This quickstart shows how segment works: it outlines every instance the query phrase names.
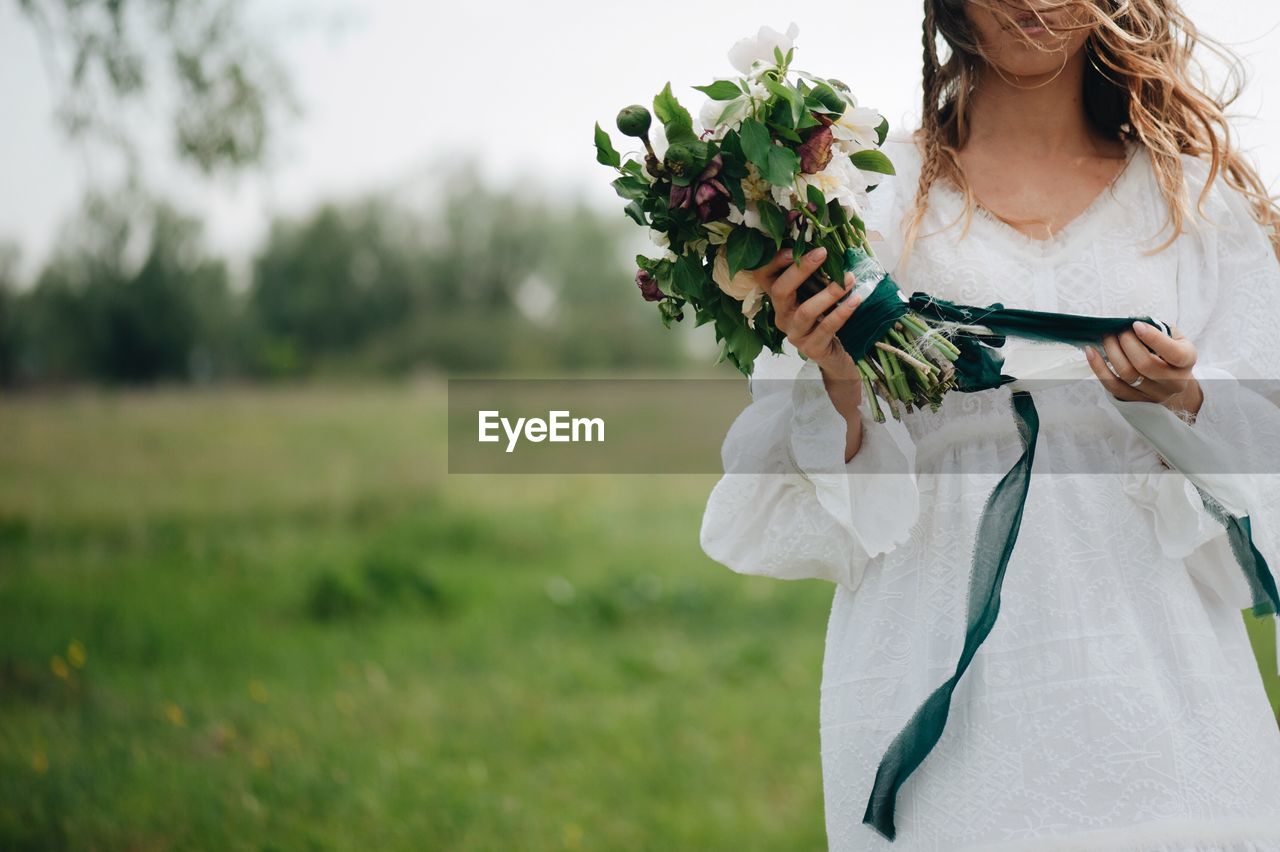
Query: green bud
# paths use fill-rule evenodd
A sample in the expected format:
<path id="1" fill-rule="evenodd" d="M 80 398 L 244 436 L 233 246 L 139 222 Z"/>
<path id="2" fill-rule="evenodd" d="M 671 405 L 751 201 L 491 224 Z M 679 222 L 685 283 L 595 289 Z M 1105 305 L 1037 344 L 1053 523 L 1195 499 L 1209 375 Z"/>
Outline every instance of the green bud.
<path id="1" fill-rule="evenodd" d="M 663 300 L 659 305 L 662 320 L 665 326 L 669 327 L 672 321 L 682 321 L 684 317 L 683 306 L 671 300 Z"/>
<path id="2" fill-rule="evenodd" d="M 648 109 L 641 105 L 633 105 L 625 108 L 620 111 L 617 118 L 617 127 L 624 135 L 639 138 L 644 138 L 650 129 L 652 118 Z"/>
<path id="3" fill-rule="evenodd" d="M 668 148 L 665 157 L 666 164 L 672 175 L 681 178 L 691 178 L 697 175 L 707 164 L 712 153 L 710 145 L 703 141 L 695 140 L 672 143 Z"/>

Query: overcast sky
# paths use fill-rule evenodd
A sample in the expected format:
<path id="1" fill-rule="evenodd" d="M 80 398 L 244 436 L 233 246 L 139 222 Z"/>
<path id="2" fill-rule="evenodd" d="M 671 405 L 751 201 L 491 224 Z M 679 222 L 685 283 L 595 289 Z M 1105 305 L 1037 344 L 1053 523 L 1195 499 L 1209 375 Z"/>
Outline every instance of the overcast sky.
<path id="1" fill-rule="evenodd" d="M 555 0 L 480 3 L 400 0 L 251 0 L 247 6 L 253 27 L 268 36 L 296 83 L 304 111 L 283 136 L 270 169 L 214 184 L 200 182 L 166 162 L 162 147 L 149 161 L 152 178 L 206 221 L 214 248 L 242 258 L 258 244 L 272 215 L 303 210 L 318 200 L 416 180 L 429 183 L 433 168 L 476 155 L 492 182 L 522 182 L 531 174 L 554 191 L 585 194 L 601 205 L 616 206 L 604 169 L 594 163 L 590 131 L 596 119 L 609 128 L 620 105 L 648 101 L 668 78 L 695 112 L 700 96 L 687 88 L 732 72 L 724 55 L 731 43 L 765 23 L 783 30 L 793 19 L 800 27 L 796 66 L 847 81 L 865 104 L 878 107 L 896 126 L 912 125 L 918 112 L 920 4 L 911 0 L 791 3 L 654 0 L 628 4 Z M 5 119 L 0 139 L 0 236 L 20 243 L 28 272 L 47 255 L 63 220 L 76 209 L 83 190 L 110 162 L 66 142 L 53 123 L 52 94 L 35 38 L 10 1 L 0 0 L 0 101 Z M 1185 0 L 1184 7 L 1206 32 L 1228 42 L 1247 59 L 1252 76 L 1246 96 L 1234 107 L 1243 144 L 1254 151 L 1273 186 L 1280 168 L 1280 9 L 1265 0 Z M 142 124 L 143 139 L 159 139 L 159 127 Z"/>

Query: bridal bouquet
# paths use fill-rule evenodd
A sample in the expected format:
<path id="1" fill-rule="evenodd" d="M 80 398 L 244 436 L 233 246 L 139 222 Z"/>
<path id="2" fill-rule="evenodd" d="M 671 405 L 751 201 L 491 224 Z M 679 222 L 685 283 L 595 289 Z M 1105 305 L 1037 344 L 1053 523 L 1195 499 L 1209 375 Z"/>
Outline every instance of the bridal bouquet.
<path id="1" fill-rule="evenodd" d="M 786 248 L 798 258 L 818 245 L 827 248 L 827 261 L 798 294 L 802 301 L 853 270 L 858 283 L 849 296 L 864 299 L 839 338 L 855 359 L 876 421 L 885 421 L 877 393 L 898 419 L 898 404 L 937 407 L 943 395 L 957 384 L 955 362 L 963 356 L 955 335 L 978 331 L 956 323 L 935 321 L 905 308 L 907 301 L 871 253 L 864 218 L 868 195 L 895 168 L 882 150 L 889 124 L 876 110 L 861 106 L 846 84 L 792 68 L 796 27 L 783 34 L 767 28 L 735 45 L 728 56 L 741 76 L 694 87 L 708 97 L 696 123 L 666 85 L 649 108 L 629 105 L 617 115 L 617 130 L 644 145 L 624 159 L 599 123 L 595 129 L 596 159 L 620 172 L 612 185 L 627 204 L 624 212 L 666 250 L 662 258 L 637 257 L 636 282 L 644 298 L 658 304 L 664 324 L 683 319 L 686 306 L 692 306 L 698 326 L 713 321 L 722 356 L 747 375 L 762 347 L 780 353 L 784 337 L 773 324 L 770 300 L 746 272 L 761 267 Z"/>

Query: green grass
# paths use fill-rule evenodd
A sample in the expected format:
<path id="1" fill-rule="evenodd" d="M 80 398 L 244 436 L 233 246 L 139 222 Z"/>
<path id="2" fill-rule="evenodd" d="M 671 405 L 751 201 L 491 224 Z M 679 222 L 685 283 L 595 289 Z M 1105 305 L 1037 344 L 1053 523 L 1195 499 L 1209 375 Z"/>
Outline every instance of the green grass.
<path id="1" fill-rule="evenodd" d="M 701 509 L 714 477 L 450 477 L 445 474 L 444 389 L 428 386 L 72 396 L 10 400 L 0 412 L 0 849 L 159 849 L 177 848 L 668 849 L 820 848 L 824 843 L 816 716 L 822 640 L 830 587 L 741 578 L 704 557 L 696 545 Z"/>
<path id="2" fill-rule="evenodd" d="M 0 402 L 0 849 L 815 849 L 824 847 L 817 718 L 821 652 L 831 587 L 737 576 L 704 557 L 696 545 L 701 510 L 715 477 L 446 476 L 444 387 L 428 385 L 34 397 Z M 1274 671 L 1270 625 L 1259 621 L 1254 634 Z"/>

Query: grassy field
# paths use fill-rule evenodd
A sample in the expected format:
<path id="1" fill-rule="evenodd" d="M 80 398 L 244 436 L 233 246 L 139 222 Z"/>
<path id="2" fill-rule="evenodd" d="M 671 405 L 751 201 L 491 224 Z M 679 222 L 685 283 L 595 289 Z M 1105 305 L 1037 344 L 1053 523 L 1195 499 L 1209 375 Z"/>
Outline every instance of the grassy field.
<path id="1" fill-rule="evenodd" d="M 36 397 L 0 402 L 0 849 L 818 849 L 824 845 L 817 725 L 820 662 L 830 586 L 739 577 L 706 559 L 696 545 L 702 506 L 715 477 L 446 476 L 444 387 L 428 385 Z M 1256 625 L 1256 639 L 1274 671 L 1270 625 Z"/>

